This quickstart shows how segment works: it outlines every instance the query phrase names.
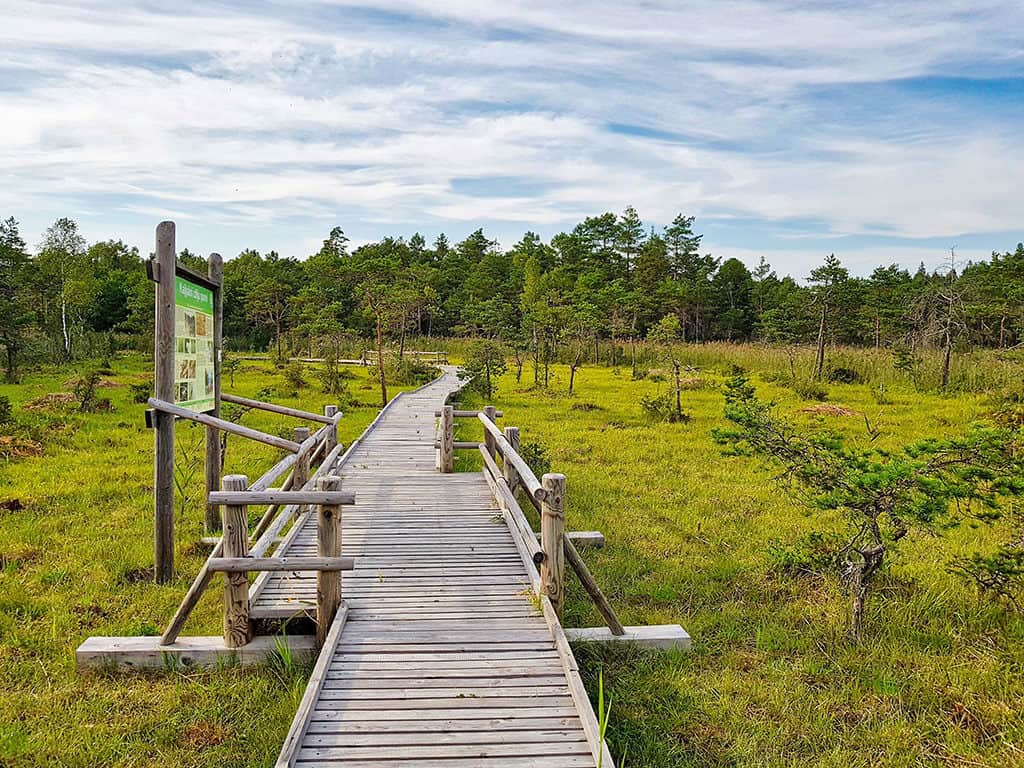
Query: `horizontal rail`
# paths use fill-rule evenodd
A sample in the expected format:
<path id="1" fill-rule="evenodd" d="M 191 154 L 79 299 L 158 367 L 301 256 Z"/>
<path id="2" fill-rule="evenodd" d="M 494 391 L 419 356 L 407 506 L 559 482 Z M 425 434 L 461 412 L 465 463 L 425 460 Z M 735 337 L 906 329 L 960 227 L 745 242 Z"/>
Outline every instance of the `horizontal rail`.
<path id="1" fill-rule="evenodd" d="M 329 424 L 334 423 L 336 417 L 332 417 L 265 402 L 222 392 L 221 397 L 223 401 L 256 409 L 306 420 Z"/>
<path id="2" fill-rule="evenodd" d="M 288 491 L 278 490 L 250 491 L 213 491 L 208 494 L 210 503 L 236 506 L 249 505 L 282 505 L 286 504 L 305 505 L 353 505 L 355 501 L 355 493 L 351 491 L 322 491 L 301 489 Z"/>
<path id="3" fill-rule="evenodd" d="M 474 441 L 453 441 L 452 447 L 455 449 L 469 449 L 473 450 L 478 449 L 479 443 Z M 435 449 L 440 449 L 443 444 L 439 441 L 435 441 L 434 446 Z"/>
<path id="4" fill-rule="evenodd" d="M 504 460 L 510 462 L 519 474 L 520 481 L 535 504 L 543 501 L 546 497 L 546 492 L 528 464 L 519 456 L 505 437 L 502 431 L 484 414 L 480 413 L 478 417 L 483 424 L 485 429 L 492 437 L 497 448 L 501 453 Z"/>
<path id="5" fill-rule="evenodd" d="M 477 444 L 484 461 L 485 471 L 489 473 L 503 507 L 508 509 L 513 524 L 530 558 L 535 565 L 539 565 L 544 559 L 545 555 L 538 542 L 536 536 L 515 500 L 514 494 L 508 486 L 496 463 L 487 451 L 485 445 Z"/>
<path id="6" fill-rule="evenodd" d="M 241 572 L 324 571 L 351 571 L 354 567 L 354 558 L 350 557 L 312 557 L 224 557 L 212 558 L 209 562 L 209 570 L 217 572 L 237 573 Z"/>
<path id="7" fill-rule="evenodd" d="M 149 398 L 148 405 L 153 409 L 199 423 L 216 428 L 220 430 L 295 453 L 299 452 L 301 447 L 299 443 L 272 435 L 206 414 L 195 412 L 156 398 Z"/>
<path id="8" fill-rule="evenodd" d="M 474 410 L 453 410 L 453 417 L 470 418 L 476 418 L 483 412 Z M 442 410 L 437 410 L 433 413 L 436 418 L 440 418 L 442 415 Z M 495 417 L 503 417 L 503 411 L 499 410 L 495 412 Z"/>

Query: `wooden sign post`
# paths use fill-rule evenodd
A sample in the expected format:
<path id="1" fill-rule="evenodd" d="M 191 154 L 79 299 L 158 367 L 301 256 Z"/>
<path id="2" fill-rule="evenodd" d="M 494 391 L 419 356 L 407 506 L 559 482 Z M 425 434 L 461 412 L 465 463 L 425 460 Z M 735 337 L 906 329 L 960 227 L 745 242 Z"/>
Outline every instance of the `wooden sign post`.
<path id="1" fill-rule="evenodd" d="M 156 399 L 194 411 L 219 415 L 222 342 L 222 260 L 218 254 L 210 254 L 207 275 L 199 275 L 176 262 L 175 223 L 166 220 L 157 226 L 155 259 L 150 264 L 150 276 L 156 283 L 154 350 L 154 392 Z M 155 551 L 155 578 L 158 583 L 168 583 L 174 576 L 174 414 L 154 410 L 148 414 L 155 433 L 154 485 Z M 206 431 L 206 486 L 208 490 L 218 490 L 220 471 L 219 430 L 209 426 Z M 218 507 L 208 505 L 206 511 L 207 530 L 220 530 L 220 517 Z"/>

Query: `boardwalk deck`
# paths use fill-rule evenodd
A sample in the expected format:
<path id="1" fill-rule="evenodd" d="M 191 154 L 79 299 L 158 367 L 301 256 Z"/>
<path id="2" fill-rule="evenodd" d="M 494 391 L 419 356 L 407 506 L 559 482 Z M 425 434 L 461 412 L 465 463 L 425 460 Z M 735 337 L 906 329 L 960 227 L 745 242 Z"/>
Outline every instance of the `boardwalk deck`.
<path id="1" fill-rule="evenodd" d="M 434 412 L 460 384 L 451 368 L 429 385 L 393 401 L 345 458 L 342 487 L 356 492 L 356 505 L 343 510 L 342 554 L 355 557 L 355 570 L 342 574 L 345 608 L 338 614 L 280 757 L 279 766 L 343 765 L 349 768 L 515 768 L 596 767 L 595 720 L 559 626 L 539 611 L 530 597 L 530 576 L 488 485 L 480 473 L 440 474 L 436 469 Z M 315 574 L 267 573 L 255 582 L 250 593 L 254 617 L 281 617 L 316 608 Z M 307 516 L 283 541 L 277 555 L 316 555 L 315 517 Z"/>

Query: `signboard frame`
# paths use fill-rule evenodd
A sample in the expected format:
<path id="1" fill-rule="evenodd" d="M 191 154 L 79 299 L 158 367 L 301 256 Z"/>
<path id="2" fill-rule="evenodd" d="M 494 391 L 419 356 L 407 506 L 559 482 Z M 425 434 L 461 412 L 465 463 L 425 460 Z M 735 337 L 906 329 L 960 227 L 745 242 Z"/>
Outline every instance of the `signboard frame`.
<path id="1" fill-rule="evenodd" d="M 158 399 L 215 416 L 220 414 L 223 307 L 222 277 L 223 263 L 220 254 L 212 253 L 208 260 L 208 274 L 204 276 L 176 261 L 175 222 L 163 221 L 156 227 L 156 254 L 147 264 L 148 275 L 156 284 L 154 347 L 154 395 Z M 155 578 L 158 583 L 168 583 L 174 575 L 174 416 L 160 411 L 147 411 L 147 424 L 154 428 L 155 452 L 154 460 Z M 220 489 L 220 431 L 214 427 L 205 427 L 205 477 L 207 491 Z M 203 356 L 202 377 L 202 398 L 181 401 L 181 394 L 195 393 L 195 384 L 200 374 L 199 338 L 212 344 L 212 356 L 208 348 Z M 207 503 L 205 521 L 206 532 L 213 533 L 221 529 L 219 507 Z M 188 294 L 180 307 L 178 300 L 178 285 L 185 286 L 184 293 L 191 294 L 191 308 Z M 208 369 L 212 368 L 212 393 L 207 393 Z M 204 321 L 197 320 L 199 311 L 208 309 Z M 201 322 L 208 324 L 203 334 L 197 334 Z M 179 327 L 184 344 L 179 352 Z M 192 389 L 182 388 L 183 383 L 192 385 Z M 208 292 L 211 301 L 204 300 Z"/>

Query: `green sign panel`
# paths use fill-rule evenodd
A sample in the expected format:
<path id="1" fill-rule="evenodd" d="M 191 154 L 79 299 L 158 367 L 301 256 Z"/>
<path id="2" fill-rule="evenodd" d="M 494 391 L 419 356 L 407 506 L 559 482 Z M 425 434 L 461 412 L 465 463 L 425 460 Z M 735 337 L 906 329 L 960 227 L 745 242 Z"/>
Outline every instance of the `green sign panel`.
<path id="1" fill-rule="evenodd" d="M 175 400 L 178 405 L 199 412 L 212 410 L 215 406 L 214 385 L 215 376 L 213 315 L 214 307 L 212 291 L 180 276 L 175 277 Z"/>

